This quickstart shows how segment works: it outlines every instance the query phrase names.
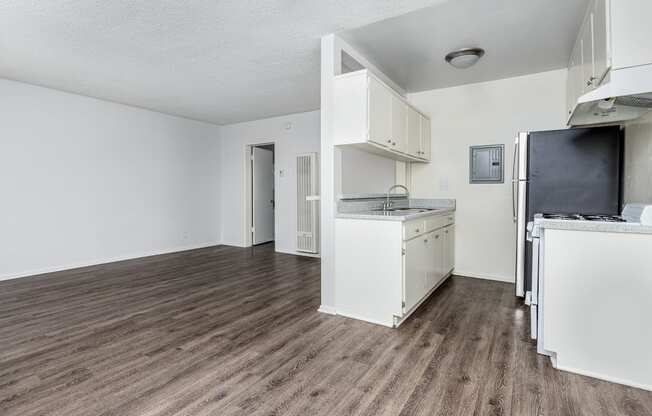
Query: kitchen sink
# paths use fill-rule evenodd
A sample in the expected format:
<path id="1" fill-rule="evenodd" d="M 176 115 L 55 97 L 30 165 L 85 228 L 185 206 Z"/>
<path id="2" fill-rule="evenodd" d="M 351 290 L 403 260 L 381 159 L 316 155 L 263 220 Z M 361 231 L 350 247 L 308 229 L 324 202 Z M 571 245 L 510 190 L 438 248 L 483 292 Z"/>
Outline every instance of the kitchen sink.
<path id="1" fill-rule="evenodd" d="M 399 213 L 419 213 L 431 211 L 434 209 L 418 208 L 390 208 L 386 209 L 377 209 L 373 211 L 379 212 L 383 212 L 392 213 L 390 212 Z"/>

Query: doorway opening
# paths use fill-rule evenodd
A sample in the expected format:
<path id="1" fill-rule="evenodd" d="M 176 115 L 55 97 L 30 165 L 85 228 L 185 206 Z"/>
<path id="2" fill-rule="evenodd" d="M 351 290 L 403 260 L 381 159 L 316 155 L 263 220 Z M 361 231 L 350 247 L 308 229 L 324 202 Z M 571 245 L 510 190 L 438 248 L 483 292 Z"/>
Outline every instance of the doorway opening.
<path id="1" fill-rule="evenodd" d="M 263 144 L 249 145 L 246 150 L 248 154 L 247 183 L 247 208 L 246 242 L 247 246 L 270 243 L 275 240 L 275 207 L 276 203 L 275 192 L 275 147 L 273 143 L 265 143 Z"/>

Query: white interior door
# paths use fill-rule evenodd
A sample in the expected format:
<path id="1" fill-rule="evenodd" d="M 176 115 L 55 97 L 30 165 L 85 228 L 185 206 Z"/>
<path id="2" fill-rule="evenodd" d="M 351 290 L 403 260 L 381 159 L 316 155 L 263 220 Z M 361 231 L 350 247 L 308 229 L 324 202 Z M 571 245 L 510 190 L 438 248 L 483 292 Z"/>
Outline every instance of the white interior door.
<path id="1" fill-rule="evenodd" d="M 252 217 L 253 239 L 253 244 L 259 244 L 274 241 L 274 160 L 273 151 L 263 148 L 253 147 L 252 154 L 252 203 L 253 213 Z"/>

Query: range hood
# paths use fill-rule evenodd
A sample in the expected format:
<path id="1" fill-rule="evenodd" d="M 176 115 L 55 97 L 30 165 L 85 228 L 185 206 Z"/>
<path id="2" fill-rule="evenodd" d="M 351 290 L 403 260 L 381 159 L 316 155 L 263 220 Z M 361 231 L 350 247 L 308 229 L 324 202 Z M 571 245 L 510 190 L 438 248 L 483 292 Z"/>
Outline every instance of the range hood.
<path id="1" fill-rule="evenodd" d="M 577 126 L 616 123 L 635 119 L 640 117 L 652 109 L 652 64 L 615 69 L 608 72 L 604 80 L 599 87 L 579 97 L 577 103 L 568 120 L 568 126 Z"/>

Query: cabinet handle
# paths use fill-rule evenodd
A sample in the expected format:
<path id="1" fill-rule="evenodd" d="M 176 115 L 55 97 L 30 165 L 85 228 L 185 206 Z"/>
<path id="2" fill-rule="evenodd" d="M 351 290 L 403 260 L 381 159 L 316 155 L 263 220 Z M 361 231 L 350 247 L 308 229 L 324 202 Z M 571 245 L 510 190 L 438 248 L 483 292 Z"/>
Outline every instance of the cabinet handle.
<path id="1" fill-rule="evenodd" d="M 386 141 L 388 142 L 386 143 L 391 143 L 392 142 L 391 139 Z"/>
<path id="2" fill-rule="evenodd" d="M 587 86 L 591 86 L 596 79 L 596 77 L 592 76 L 591 76 L 587 82 Z"/>
<path id="3" fill-rule="evenodd" d="M 428 241 L 428 239 L 424 239 L 424 243 L 427 243 Z"/>
<path id="4" fill-rule="evenodd" d="M 450 232 L 447 230 L 444 232 L 447 234 Z"/>
<path id="5" fill-rule="evenodd" d="M 421 231 L 417 228 L 417 229 L 414 231 L 418 233 L 419 232 Z"/>
<path id="6" fill-rule="evenodd" d="M 392 145 L 395 146 L 396 144 L 396 142 L 392 142 Z"/>
<path id="7" fill-rule="evenodd" d="M 435 235 L 435 239 L 439 239 L 439 235 Z"/>

